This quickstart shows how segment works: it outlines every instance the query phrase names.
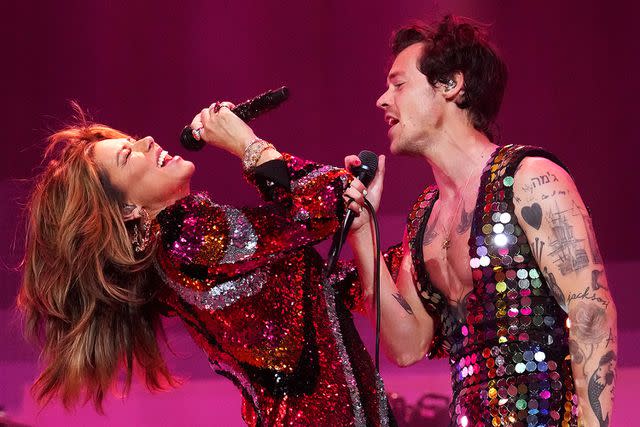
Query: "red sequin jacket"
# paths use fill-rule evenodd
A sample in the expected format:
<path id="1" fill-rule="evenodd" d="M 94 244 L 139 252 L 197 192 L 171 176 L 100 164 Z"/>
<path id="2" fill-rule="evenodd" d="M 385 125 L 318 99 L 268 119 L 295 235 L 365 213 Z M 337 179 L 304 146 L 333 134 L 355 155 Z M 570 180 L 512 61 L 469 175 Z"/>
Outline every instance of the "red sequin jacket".
<path id="1" fill-rule="evenodd" d="M 156 267 L 170 291 L 165 301 L 173 313 L 180 316 L 196 342 L 205 350 L 215 371 L 231 379 L 242 392 L 244 420 L 250 425 L 386 425 L 389 421 L 388 406 L 381 383 L 354 326 L 349 309 L 358 305 L 351 286 L 347 285 L 354 274 L 338 273 L 322 284 L 323 259 L 311 246 L 332 235 L 340 223 L 345 209 L 342 194 L 351 177 L 345 170 L 310 162 L 285 154 L 284 161 L 269 162 L 272 168 L 284 170 L 285 182 L 257 172 L 246 177 L 259 188 L 266 203 L 258 207 L 240 209 L 216 204 L 204 193 L 191 194 L 158 214 L 161 236 Z"/>

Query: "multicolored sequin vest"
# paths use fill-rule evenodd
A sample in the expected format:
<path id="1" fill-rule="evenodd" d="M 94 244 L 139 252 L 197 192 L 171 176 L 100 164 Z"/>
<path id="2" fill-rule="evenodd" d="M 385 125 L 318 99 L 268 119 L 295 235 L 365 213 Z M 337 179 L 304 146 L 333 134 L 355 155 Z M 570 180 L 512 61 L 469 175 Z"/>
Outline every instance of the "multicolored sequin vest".
<path id="1" fill-rule="evenodd" d="M 497 148 L 483 172 L 469 240 L 470 260 L 474 288 L 466 303 L 467 317 L 462 322 L 455 316 L 445 297 L 430 281 L 422 253 L 424 231 L 438 194 L 437 187 L 428 187 L 417 200 L 408 218 L 408 234 L 418 290 L 424 305 L 437 324 L 430 357 L 449 357 L 451 367 L 453 396 L 450 410 L 452 426 L 576 426 L 577 398 L 574 391 L 568 344 L 567 316 L 554 299 L 532 253 L 531 247 L 515 215 L 513 201 L 514 174 L 520 162 L 527 156 L 544 157 L 561 164 L 554 156 L 536 147 L 510 145 Z"/>

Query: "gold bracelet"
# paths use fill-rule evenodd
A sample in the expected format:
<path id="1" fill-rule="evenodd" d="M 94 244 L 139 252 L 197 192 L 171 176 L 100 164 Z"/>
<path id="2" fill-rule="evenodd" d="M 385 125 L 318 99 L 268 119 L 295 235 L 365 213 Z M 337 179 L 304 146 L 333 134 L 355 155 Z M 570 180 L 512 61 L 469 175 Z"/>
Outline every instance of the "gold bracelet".
<path id="1" fill-rule="evenodd" d="M 242 161 L 244 170 L 248 171 L 255 168 L 263 152 L 268 149 L 275 149 L 275 147 L 270 143 L 259 138 L 256 138 L 246 147 L 244 152 Z"/>

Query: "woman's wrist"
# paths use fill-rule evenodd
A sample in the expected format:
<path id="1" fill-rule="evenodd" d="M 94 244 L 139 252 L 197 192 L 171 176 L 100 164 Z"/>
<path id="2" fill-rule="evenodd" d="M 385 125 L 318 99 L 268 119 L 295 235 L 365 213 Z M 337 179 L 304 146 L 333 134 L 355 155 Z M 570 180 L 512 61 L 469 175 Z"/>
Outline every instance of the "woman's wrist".
<path id="1" fill-rule="evenodd" d="M 282 154 L 274 147 L 270 147 L 272 148 L 265 149 L 261 154 L 261 155 L 256 164 L 256 166 L 260 166 L 262 164 L 272 160 L 278 160 L 283 158 Z"/>
<path id="2" fill-rule="evenodd" d="M 253 137 L 245 146 L 244 152 L 241 157 L 243 164 L 243 168 L 245 171 L 249 171 L 262 164 L 268 161 L 281 158 L 281 154 L 276 150 L 274 146 L 270 143 L 257 137 Z"/>

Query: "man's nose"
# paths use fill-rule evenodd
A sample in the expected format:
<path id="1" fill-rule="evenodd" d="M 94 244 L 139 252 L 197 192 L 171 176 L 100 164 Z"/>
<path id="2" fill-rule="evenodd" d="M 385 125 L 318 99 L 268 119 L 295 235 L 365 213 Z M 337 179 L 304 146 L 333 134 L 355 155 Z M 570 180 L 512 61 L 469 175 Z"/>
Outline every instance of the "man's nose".
<path id="1" fill-rule="evenodd" d="M 388 89 L 378 98 L 378 100 L 376 101 L 376 105 L 378 108 L 385 109 L 389 106 L 387 99 Z"/>

